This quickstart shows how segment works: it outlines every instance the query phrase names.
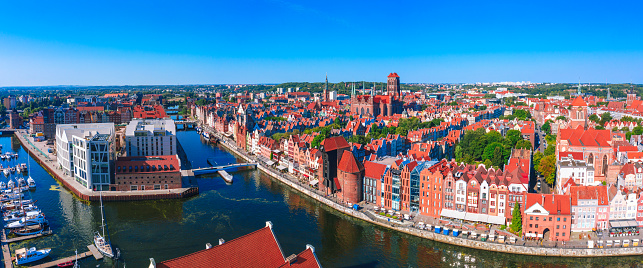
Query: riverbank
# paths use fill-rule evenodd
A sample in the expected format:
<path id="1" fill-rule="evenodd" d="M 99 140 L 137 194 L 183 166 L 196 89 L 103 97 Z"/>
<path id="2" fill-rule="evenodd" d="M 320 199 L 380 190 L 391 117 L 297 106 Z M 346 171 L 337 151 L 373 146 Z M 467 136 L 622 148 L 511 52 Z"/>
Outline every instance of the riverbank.
<path id="1" fill-rule="evenodd" d="M 28 135 L 25 130 L 18 130 L 13 133 L 28 154 L 53 177 L 67 189 L 73 193 L 77 197 L 82 200 L 89 201 L 99 201 L 100 193 L 86 188 L 75 181 L 73 177 L 64 174 L 62 169 L 56 167 L 57 163 L 55 156 L 47 152 L 45 142 L 33 142 L 28 139 Z M 106 191 L 102 192 L 102 197 L 103 201 L 132 201 L 187 198 L 199 194 L 198 186 L 185 188 L 162 190 L 130 191 Z"/>
<path id="2" fill-rule="evenodd" d="M 643 255 L 643 247 L 596 248 L 569 248 L 549 247 L 527 246 L 505 243 L 492 242 L 475 240 L 448 235 L 438 234 L 433 232 L 420 230 L 412 227 L 404 227 L 382 222 L 370 217 L 364 213 L 342 205 L 313 191 L 305 185 L 303 185 L 289 175 L 284 175 L 260 162 L 256 166 L 259 170 L 275 179 L 341 213 L 386 228 L 418 237 L 447 244 L 480 250 L 504 253 L 537 256 L 574 257 L 605 257 L 626 256 Z M 254 158 L 239 150 L 238 151 L 233 141 L 220 137 L 224 142 L 219 143 L 221 146 L 248 162 L 255 162 Z"/>

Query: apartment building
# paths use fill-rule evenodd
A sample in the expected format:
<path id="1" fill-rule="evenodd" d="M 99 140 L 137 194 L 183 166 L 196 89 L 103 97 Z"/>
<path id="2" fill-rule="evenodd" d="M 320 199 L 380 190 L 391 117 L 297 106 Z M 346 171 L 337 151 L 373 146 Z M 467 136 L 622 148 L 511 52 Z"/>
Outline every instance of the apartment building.
<path id="1" fill-rule="evenodd" d="M 176 127 L 173 120 L 169 119 L 146 119 L 148 120 L 135 119 L 130 122 L 126 128 L 125 136 L 127 156 L 131 157 L 142 156 L 176 155 L 177 153 Z"/>

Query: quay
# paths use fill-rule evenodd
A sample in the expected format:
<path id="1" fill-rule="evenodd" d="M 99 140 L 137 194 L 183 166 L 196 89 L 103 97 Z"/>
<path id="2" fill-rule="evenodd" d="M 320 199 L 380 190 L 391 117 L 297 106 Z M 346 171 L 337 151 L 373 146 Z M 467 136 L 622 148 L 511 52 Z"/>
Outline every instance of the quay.
<path id="1" fill-rule="evenodd" d="M 29 155 L 53 177 L 76 196 L 81 200 L 90 201 L 99 201 L 99 193 L 83 187 L 79 184 L 70 176 L 64 174 L 62 170 L 57 167 L 57 162 L 55 156 L 47 152 L 44 142 L 39 142 L 35 144 L 29 140 L 27 135 L 26 130 L 17 130 L 13 132 Z M 106 191 L 102 192 L 102 197 L 103 201 L 132 201 L 147 200 L 170 199 L 176 199 L 185 198 L 198 195 L 199 191 L 198 186 L 192 186 L 186 187 L 184 182 L 184 188 L 161 190 L 129 191 Z"/>
<path id="2" fill-rule="evenodd" d="M 440 234 L 433 232 L 420 230 L 410 226 L 402 225 L 378 220 L 378 218 L 358 210 L 346 206 L 336 202 L 301 183 L 297 179 L 286 174 L 282 174 L 276 170 L 259 162 L 256 166 L 259 170 L 275 179 L 337 211 L 360 220 L 386 228 L 410 235 L 451 245 L 475 249 L 502 253 L 549 257 L 606 257 L 643 255 L 643 247 L 594 248 L 580 247 L 552 247 L 534 246 L 476 240 L 448 235 Z M 220 144 L 229 151 L 248 162 L 253 162 L 257 161 L 255 157 L 247 155 L 245 151 L 237 149 L 234 141 L 225 138 L 221 135 L 215 134 L 215 136 L 221 140 Z"/>
<path id="3" fill-rule="evenodd" d="M 90 250 L 82 253 L 79 253 L 77 257 L 76 256 L 76 255 L 49 262 L 42 264 L 34 266 L 29 267 L 32 268 L 40 268 L 57 267 L 58 265 L 59 264 L 71 261 L 75 261 L 77 259 L 79 260 L 88 257 L 92 256 L 97 260 L 99 260 L 103 258 L 102 254 L 100 253 L 94 245 L 89 245 L 86 247 Z"/>

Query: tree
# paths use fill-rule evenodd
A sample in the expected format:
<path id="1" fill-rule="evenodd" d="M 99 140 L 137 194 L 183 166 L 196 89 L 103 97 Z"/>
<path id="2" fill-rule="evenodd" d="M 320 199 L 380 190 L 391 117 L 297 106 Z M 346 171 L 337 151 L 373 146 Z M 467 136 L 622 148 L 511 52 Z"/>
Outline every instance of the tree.
<path id="1" fill-rule="evenodd" d="M 513 231 L 519 233 L 522 231 L 522 221 L 521 216 L 520 205 L 516 200 L 512 213 L 512 221 L 510 226 Z"/>
<path id="2" fill-rule="evenodd" d="M 483 163 L 484 164 L 486 168 L 490 168 L 493 164 L 491 160 L 490 159 L 486 159 Z"/>
<path id="3" fill-rule="evenodd" d="M 548 145 L 555 145 L 556 140 L 556 136 L 554 136 L 550 134 L 549 134 L 545 136 L 545 139 Z"/>
<path id="4" fill-rule="evenodd" d="M 455 149 L 455 155 L 456 161 L 460 162 L 461 161 L 462 161 L 463 152 L 462 151 L 462 147 L 459 145 L 457 145 Z"/>
<path id="5" fill-rule="evenodd" d="M 634 135 L 642 135 L 643 133 L 643 127 L 639 126 L 637 126 L 633 128 L 632 133 Z"/>
<path id="6" fill-rule="evenodd" d="M 556 121 L 561 120 L 565 121 L 568 119 L 566 117 L 561 115 L 562 116 L 557 116 L 555 119 Z"/>
<path id="7" fill-rule="evenodd" d="M 496 152 L 496 147 L 500 147 L 500 152 L 502 152 L 503 145 L 499 142 L 495 142 L 488 144 L 484 149 L 483 155 L 482 156 L 482 160 L 491 160 L 494 156 Z"/>
<path id="8" fill-rule="evenodd" d="M 600 118 L 595 114 L 591 114 L 588 118 L 590 120 L 596 123 L 599 123 L 600 122 Z"/>
<path id="9" fill-rule="evenodd" d="M 551 127 L 550 120 L 548 120 L 542 125 L 541 129 L 547 134 L 550 134 L 551 132 Z"/>
<path id="10" fill-rule="evenodd" d="M 531 142 L 528 141 L 523 139 L 524 140 L 519 140 L 516 144 L 515 148 L 518 149 L 531 149 L 532 147 Z"/>
<path id="11" fill-rule="evenodd" d="M 354 143 L 358 143 L 364 145 L 368 144 L 369 141 L 371 141 L 364 136 L 360 135 L 353 135 L 347 140 L 350 142 Z"/>
<path id="12" fill-rule="evenodd" d="M 540 151 L 536 151 L 533 156 L 533 165 L 535 170 L 538 171 L 539 171 L 540 163 L 542 159 L 545 156 Z"/>
<path id="13" fill-rule="evenodd" d="M 601 118 L 600 123 L 603 127 L 607 121 L 608 122 L 612 120 L 612 117 L 610 113 L 608 112 L 604 112 L 606 113 L 601 114 Z"/>
<path id="14" fill-rule="evenodd" d="M 556 150 L 554 145 L 550 145 L 545 149 L 544 154 L 546 156 L 554 155 L 555 154 L 555 150 Z"/>
<path id="15" fill-rule="evenodd" d="M 318 134 L 320 135 L 315 136 L 311 142 L 311 147 L 314 148 L 319 148 L 322 141 L 327 137 L 322 134 Z"/>
<path id="16" fill-rule="evenodd" d="M 595 129 L 600 130 L 605 130 L 605 128 L 603 126 L 599 125 L 598 124 L 595 128 Z"/>
<path id="17" fill-rule="evenodd" d="M 539 170 L 541 174 L 545 177 L 546 182 L 551 185 L 553 185 L 555 181 L 556 173 L 556 166 L 555 168 L 556 162 L 555 155 L 547 155 L 547 156 L 543 158 L 540 162 Z"/>
<path id="18" fill-rule="evenodd" d="M 524 120 L 528 119 L 532 117 L 529 111 L 525 110 L 519 109 L 518 110 L 514 110 L 513 115 L 514 115 L 520 120 Z"/>
<path id="19" fill-rule="evenodd" d="M 503 153 L 503 147 L 495 147 L 494 150 L 493 157 L 492 155 L 491 161 L 493 165 L 499 168 L 502 168 L 508 157 L 508 154 L 506 159 L 505 156 Z"/>
<path id="20" fill-rule="evenodd" d="M 518 130 L 512 130 L 514 129 L 507 131 L 506 138 L 508 140 L 509 144 L 511 147 L 515 147 L 516 143 L 520 140 L 522 139 L 522 135 L 520 131 Z"/>

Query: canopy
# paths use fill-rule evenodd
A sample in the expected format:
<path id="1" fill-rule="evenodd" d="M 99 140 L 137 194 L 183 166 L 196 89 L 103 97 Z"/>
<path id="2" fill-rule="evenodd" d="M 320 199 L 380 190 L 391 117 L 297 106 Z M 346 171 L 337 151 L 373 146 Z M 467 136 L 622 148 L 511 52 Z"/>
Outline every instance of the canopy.
<path id="1" fill-rule="evenodd" d="M 537 237 L 539 238 L 543 238 L 543 234 L 538 234 Z"/>
<path id="2" fill-rule="evenodd" d="M 311 182 L 310 180 L 310 185 L 313 185 L 314 186 L 318 184 L 318 180 L 312 180 Z"/>
<path id="3" fill-rule="evenodd" d="M 265 163 L 269 166 L 271 166 L 275 164 L 275 162 L 270 160 L 269 160 Z"/>
<path id="4" fill-rule="evenodd" d="M 609 221 L 611 228 L 625 228 L 638 227 L 638 224 L 636 220 L 611 220 Z"/>
<path id="5" fill-rule="evenodd" d="M 277 168 L 277 169 L 282 170 L 287 169 L 287 166 L 284 166 L 280 164 Z"/>
<path id="6" fill-rule="evenodd" d="M 460 212 L 453 210 L 442 209 L 441 216 L 444 217 L 452 218 L 457 219 L 464 219 L 466 213 L 464 212 Z"/>

